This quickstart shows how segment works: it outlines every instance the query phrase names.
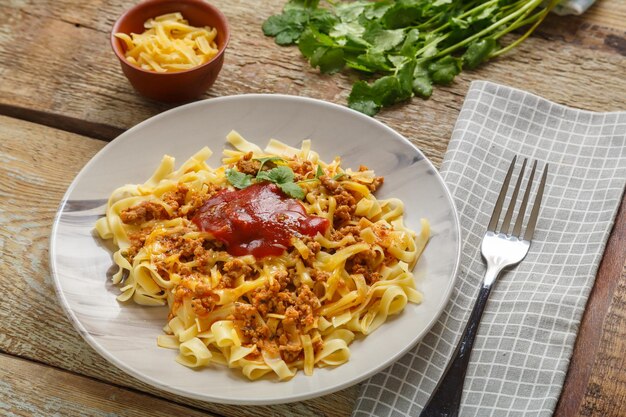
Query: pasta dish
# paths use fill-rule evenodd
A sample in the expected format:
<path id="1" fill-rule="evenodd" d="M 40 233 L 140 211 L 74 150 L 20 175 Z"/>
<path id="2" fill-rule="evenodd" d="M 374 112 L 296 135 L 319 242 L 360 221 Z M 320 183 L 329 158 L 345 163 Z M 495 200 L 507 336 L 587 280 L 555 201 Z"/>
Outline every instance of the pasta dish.
<path id="1" fill-rule="evenodd" d="M 226 138 L 234 149 L 223 150 L 223 165 L 213 169 L 205 162 L 212 153 L 206 146 L 176 169 L 174 158 L 165 155 L 153 175 L 143 184 L 121 186 L 110 195 L 105 217 L 98 220 L 95 228 L 102 239 L 112 239 L 118 249 L 112 256 L 119 269 L 112 279 L 120 288 L 119 301 L 154 306 L 167 304 L 169 313 L 163 334 L 156 339 L 159 346 L 178 350 L 177 362 L 195 368 L 219 364 L 238 369 L 252 381 L 270 373 L 285 381 L 301 370 L 311 376 L 315 367 L 338 366 L 349 360 L 351 342 L 357 337 L 368 335 L 410 303 L 421 303 L 422 295 L 415 287 L 412 270 L 429 238 L 429 223 L 423 218 L 419 234 L 403 225 L 403 202 L 395 198 L 379 200 L 373 194 L 384 181 L 363 164 L 356 170 L 342 168 L 340 157 L 326 164 L 305 140 L 298 150 L 272 138 L 264 150 L 232 131 Z"/>

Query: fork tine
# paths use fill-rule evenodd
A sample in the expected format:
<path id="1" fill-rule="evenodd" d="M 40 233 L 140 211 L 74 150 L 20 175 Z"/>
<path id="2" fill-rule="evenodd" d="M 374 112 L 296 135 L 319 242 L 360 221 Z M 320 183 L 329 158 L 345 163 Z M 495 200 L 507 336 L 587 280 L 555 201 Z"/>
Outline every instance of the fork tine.
<path id="1" fill-rule="evenodd" d="M 544 168 L 543 174 L 541 180 L 535 199 L 528 225 L 527 225 L 524 236 L 525 240 L 529 241 L 532 239 L 537 221 L 540 209 L 542 199 L 547 178 L 548 168 L 548 164 L 546 164 Z"/>
<path id="2" fill-rule="evenodd" d="M 527 161 L 527 159 L 525 158 L 518 176 L 517 182 L 510 200 L 508 208 L 502 225 L 501 232 L 505 234 L 509 234 L 510 224 L 517 200 L 517 198 L 524 174 Z"/>
<path id="3" fill-rule="evenodd" d="M 520 236 L 522 225 L 526 210 L 529 197 L 533 182 L 534 177 L 536 170 L 537 165 L 537 161 L 535 159 L 527 184 L 526 189 L 519 211 L 514 227 L 512 234 L 514 236 Z"/>
<path id="4" fill-rule="evenodd" d="M 517 157 L 518 156 L 514 156 L 512 160 L 505 178 L 497 200 L 494 209 L 493 213 L 487 228 L 488 231 L 494 232 L 497 226 L 501 211 L 508 188 Z"/>

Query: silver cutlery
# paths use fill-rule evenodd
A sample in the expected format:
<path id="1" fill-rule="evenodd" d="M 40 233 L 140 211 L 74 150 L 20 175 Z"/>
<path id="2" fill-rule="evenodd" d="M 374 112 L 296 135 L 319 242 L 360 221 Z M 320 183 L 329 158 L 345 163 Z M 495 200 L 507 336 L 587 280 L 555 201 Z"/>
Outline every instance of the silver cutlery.
<path id="1" fill-rule="evenodd" d="M 500 229 L 497 228 L 517 158 L 514 157 L 508 170 L 481 245 L 481 253 L 487 265 L 487 269 L 478 296 L 460 340 L 443 375 L 419 417 L 454 417 L 458 416 L 466 372 L 478 327 L 488 298 L 493 285 L 504 268 L 516 265 L 524 259 L 529 250 L 537 221 L 547 178 L 548 168 L 546 163 L 536 194 L 528 222 L 522 235 L 522 227 L 537 166 L 537 161 L 534 162 L 518 212 L 515 222 L 511 231 L 511 223 L 524 175 L 527 161 L 525 158 L 521 169 Z"/>

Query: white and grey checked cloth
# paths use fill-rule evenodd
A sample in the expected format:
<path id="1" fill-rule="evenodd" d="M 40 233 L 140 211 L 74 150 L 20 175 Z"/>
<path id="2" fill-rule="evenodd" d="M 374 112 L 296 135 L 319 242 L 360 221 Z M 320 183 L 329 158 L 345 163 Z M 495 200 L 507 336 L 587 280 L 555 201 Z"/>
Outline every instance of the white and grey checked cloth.
<path id="1" fill-rule="evenodd" d="M 455 127 L 441 170 L 443 176 L 454 197 L 460 217 L 463 237 L 461 268 L 450 302 L 430 333 L 413 349 L 393 365 L 362 384 L 353 417 L 418 416 L 442 374 L 469 316 L 485 270 L 480 251 L 480 245 L 503 179 L 514 154 L 539 160 L 538 170 L 542 169 L 545 162 L 550 164 L 548 181 L 534 239 L 528 256 L 515 268 L 504 273 L 496 283 L 486 307 L 467 372 L 460 415 L 481 417 L 494 416 L 548 416 L 552 414 L 560 394 L 583 311 L 621 199 L 626 179 L 626 112 L 599 113 L 577 110 L 553 103 L 527 92 L 487 82 L 480 81 L 472 83 Z"/>

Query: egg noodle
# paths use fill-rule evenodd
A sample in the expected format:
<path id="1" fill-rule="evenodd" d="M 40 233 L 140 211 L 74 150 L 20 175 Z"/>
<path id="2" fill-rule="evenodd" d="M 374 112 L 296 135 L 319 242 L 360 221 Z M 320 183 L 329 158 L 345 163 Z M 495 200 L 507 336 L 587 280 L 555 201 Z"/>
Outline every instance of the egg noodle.
<path id="1" fill-rule="evenodd" d="M 370 334 L 391 316 L 400 313 L 408 302 L 421 303 L 422 295 L 416 289 L 411 271 L 429 238 L 429 222 L 423 218 L 419 235 L 403 225 L 403 202 L 395 198 L 379 200 L 372 194 L 384 180 L 362 165 L 357 172 L 342 168 L 338 157 L 328 164 L 322 161 L 306 139 L 299 150 L 272 139 L 264 150 L 232 131 L 226 138 L 235 149 L 223 150 L 223 166 L 213 169 L 205 162 L 212 152 L 205 146 L 177 169 L 173 157 L 165 156 L 152 176 L 143 184 L 123 186 L 112 192 L 105 216 L 97 221 L 95 228 L 103 239 L 111 239 L 119 249 L 112 256 L 120 270 L 112 278 L 122 291 L 117 300 L 152 306 L 169 305 L 169 317 L 163 333 L 156 339 L 159 346 L 178 350 L 177 362 L 192 368 L 210 366 L 214 363 L 240 369 L 247 378 L 254 380 L 273 373 L 282 381 L 293 377 L 300 368 L 309 376 L 315 367 L 337 366 L 350 360 L 349 346 L 356 336 Z M 261 257 L 231 255 L 226 244 L 200 228 L 193 219 L 211 199 L 229 192 L 238 194 L 229 181 L 229 171 L 254 178 L 253 174 L 283 166 L 292 169 L 295 183 L 305 192 L 300 203 L 308 216 L 327 222 L 328 228 L 312 237 L 294 233 L 281 255 Z M 285 201 L 295 201 L 283 195 Z"/>

